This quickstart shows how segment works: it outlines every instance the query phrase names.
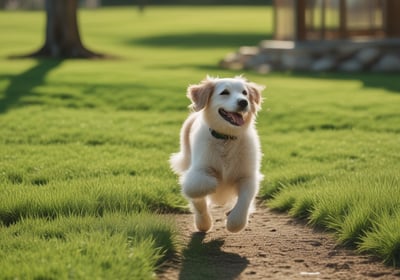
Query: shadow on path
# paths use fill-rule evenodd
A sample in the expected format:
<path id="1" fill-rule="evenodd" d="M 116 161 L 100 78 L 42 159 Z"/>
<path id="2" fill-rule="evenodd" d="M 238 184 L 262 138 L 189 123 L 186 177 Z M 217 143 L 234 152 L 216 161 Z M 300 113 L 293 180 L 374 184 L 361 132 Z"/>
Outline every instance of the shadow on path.
<path id="1" fill-rule="evenodd" d="M 183 262 L 179 277 L 180 280 L 211 279 L 223 279 L 228 280 L 237 278 L 249 264 L 249 262 L 246 258 L 234 253 L 225 252 L 220 248 L 224 245 L 224 240 L 218 239 L 205 243 L 204 242 L 206 235 L 205 233 L 195 232 L 197 233 L 192 234 L 191 239 L 187 247 L 183 252 Z"/>
<path id="2" fill-rule="evenodd" d="M 50 59 L 40 59 L 42 60 L 37 60 L 37 64 L 31 68 L 28 69 L 20 74 L 12 76 L 13 75 L 1 76 L 0 75 L 0 79 L 9 79 L 10 82 L 7 88 L 6 88 L 2 97 L 0 95 L 0 114 L 7 112 L 11 108 L 17 106 L 20 101 L 22 97 L 30 94 L 34 94 L 32 90 L 36 87 L 44 84 L 46 76 L 54 69 L 58 67 L 62 62 L 62 60 Z"/>

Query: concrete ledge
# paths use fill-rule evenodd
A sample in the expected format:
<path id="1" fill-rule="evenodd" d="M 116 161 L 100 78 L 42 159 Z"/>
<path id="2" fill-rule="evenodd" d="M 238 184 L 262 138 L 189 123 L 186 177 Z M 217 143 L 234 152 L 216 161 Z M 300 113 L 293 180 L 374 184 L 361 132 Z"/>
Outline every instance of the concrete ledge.
<path id="1" fill-rule="evenodd" d="M 400 72 L 400 39 L 389 39 L 375 40 L 359 39 L 357 40 L 315 41 L 298 42 L 290 41 L 273 41 L 271 40 L 261 41 L 258 46 L 245 46 L 240 48 L 237 52 L 229 54 L 220 62 L 220 67 L 237 70 L 248 69 L 257 71 L 261 73 L 267 73 L 271 71 L 284 71 L 288 70 L 301 71 L 311 71 L 315 72 L 326 71 L 359 72 L 365 71 L 380 72 Z"/>

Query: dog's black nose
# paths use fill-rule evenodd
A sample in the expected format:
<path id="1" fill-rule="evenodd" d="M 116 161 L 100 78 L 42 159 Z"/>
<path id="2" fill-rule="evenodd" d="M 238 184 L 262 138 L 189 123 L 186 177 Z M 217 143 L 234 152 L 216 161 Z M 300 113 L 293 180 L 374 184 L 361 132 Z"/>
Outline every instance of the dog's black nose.
<path id="1" fill-rule="evenodd" d="M 238 101 L 238 105 L 240 109 L 245 109 L 248 105 L 248 101 L 244 99 L 242 99 Z"/>

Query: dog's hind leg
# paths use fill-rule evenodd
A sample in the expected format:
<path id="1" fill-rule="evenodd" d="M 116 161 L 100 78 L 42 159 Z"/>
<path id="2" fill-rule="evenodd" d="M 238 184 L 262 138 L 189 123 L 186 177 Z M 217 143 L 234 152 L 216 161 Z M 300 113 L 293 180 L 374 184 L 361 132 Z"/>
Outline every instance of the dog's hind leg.
<path id="1" fill-rule="evenodd" d="M 257 192 L 257 185 L 256 180 L 251 179 L 247 179 L 241 181 L 239 185 L 239 192 L 237 201 L 235 205 L 232 210 L 228 213 L 227 218 L 227 230 L 231 232 L 238 232 L 244 228 L 247 225 L 248 217 L 249 216 L 251 207 Z"/>
<path id="2" fill-rule="evenodd" d="M 198 198 L 200 199 L 195 199 L 191 200 L 192 207 L 194 214 L 195 224 L 197 229 L 202 232 L 206 232 L 211 229 L 212 223 L 212 218 L 208 210 L 208 206 L 206 198 Z"/>

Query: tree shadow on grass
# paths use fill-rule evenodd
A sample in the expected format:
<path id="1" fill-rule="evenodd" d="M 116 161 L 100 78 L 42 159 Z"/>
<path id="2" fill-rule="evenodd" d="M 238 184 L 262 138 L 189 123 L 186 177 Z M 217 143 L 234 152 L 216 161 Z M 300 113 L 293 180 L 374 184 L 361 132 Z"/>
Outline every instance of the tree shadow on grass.
<path id="1" fill-rule="evenodd" d="M 3 97 L 0 97 L 0 114 L 7 112 L 11 108 L 16 106 L 19 102 L 22 97 L 27 95 L 34 94 L 33 90 L 37 87 L 44 84 L 46 76 L 53 70 L 59 66 L 62 62 L 62 60 L 52 59 L 41 59 L 37 60 L 37 64 L 31 68 L 17 75 L 13 75 L 1 76 L 0 79 L 8 79 L 11 81 L 6 89 L 5 89 Z"/>
<path id="2" fill-rule="evenodd" d="M 293 71 L 291 72 L 285 72 L 281 71 L 273 72 L 267 75 L 265 74 L 260 74 L 251 70 L 240 70 L 224 69 L 219 66 L 217 60 L 214 64 L 184 64 L 178 62 L 174 65 L 153 65 L 148 67 L 149 70 L 156 69 L 174 70 L 191 69 L 200 70 L 207 74 L 214 73 L 220 73 L 222 72 L 234 76 L 242 74 L 248 75 L 247 74 L 251 73 L 251 75 L 269 79 L 275 76 L 284 76 L 301 79 L 303 78 L 321 80 L 325 79 L 328 80 L 336 80 L 337 82 L 346 81 L 361 81 L 363 88 L 369 88 L 382 89 L 395 94 L 400 94 L 400 81 L 398 73 L 350 73 L 330 72 L 322 73 L 300 72 Z"/>
<path id="3" fill-rule="evenodd" d="M 188 49 L 189 48 L 223 48 L 227 47 L 232 48 L 238 48 L 244 45 L 257 45 L 262 40 L 270 38 L 269 34 L 259 33 L 251 33 L 247 32 L 239 33 L 204 33 L 200 32 L 198 33 L 176 34 L 171 34 L 159 36 L 147 37 L 136 39 L 132 39 L 125 41 L 129 44 L 156 47 L 171 47 Z"/>
<path id="4" fill-rule="evenodd" d="M 361 82 L 364 88 L 374 88 L 383 89 L 396 94 L 400 94 L 400 81 L 398 73 L 360 73 L 344 73 L 338 72 L 318 73 L 294 72 L 289 74 L 290 76 L 298 78 L 309 78 L 322 79 L 342 81 L 350 81 L 352 80 Z"/>
<path id="5" fill-rule="evenodd" d="M 205 233 L 198 232 L 193 234 L 187 248 L 183 252 L 183 259 L 182 268 L 179 277 L 180 280 L 212 279 L 220 279 L 224 280 L 236 279 L 247 266 L 248 266 L 249 262 L 246 258 L 234 253 L 225 252 L 220 248 L 224 245 L 224 240 L 219 239 L 204 243 Z"/>

